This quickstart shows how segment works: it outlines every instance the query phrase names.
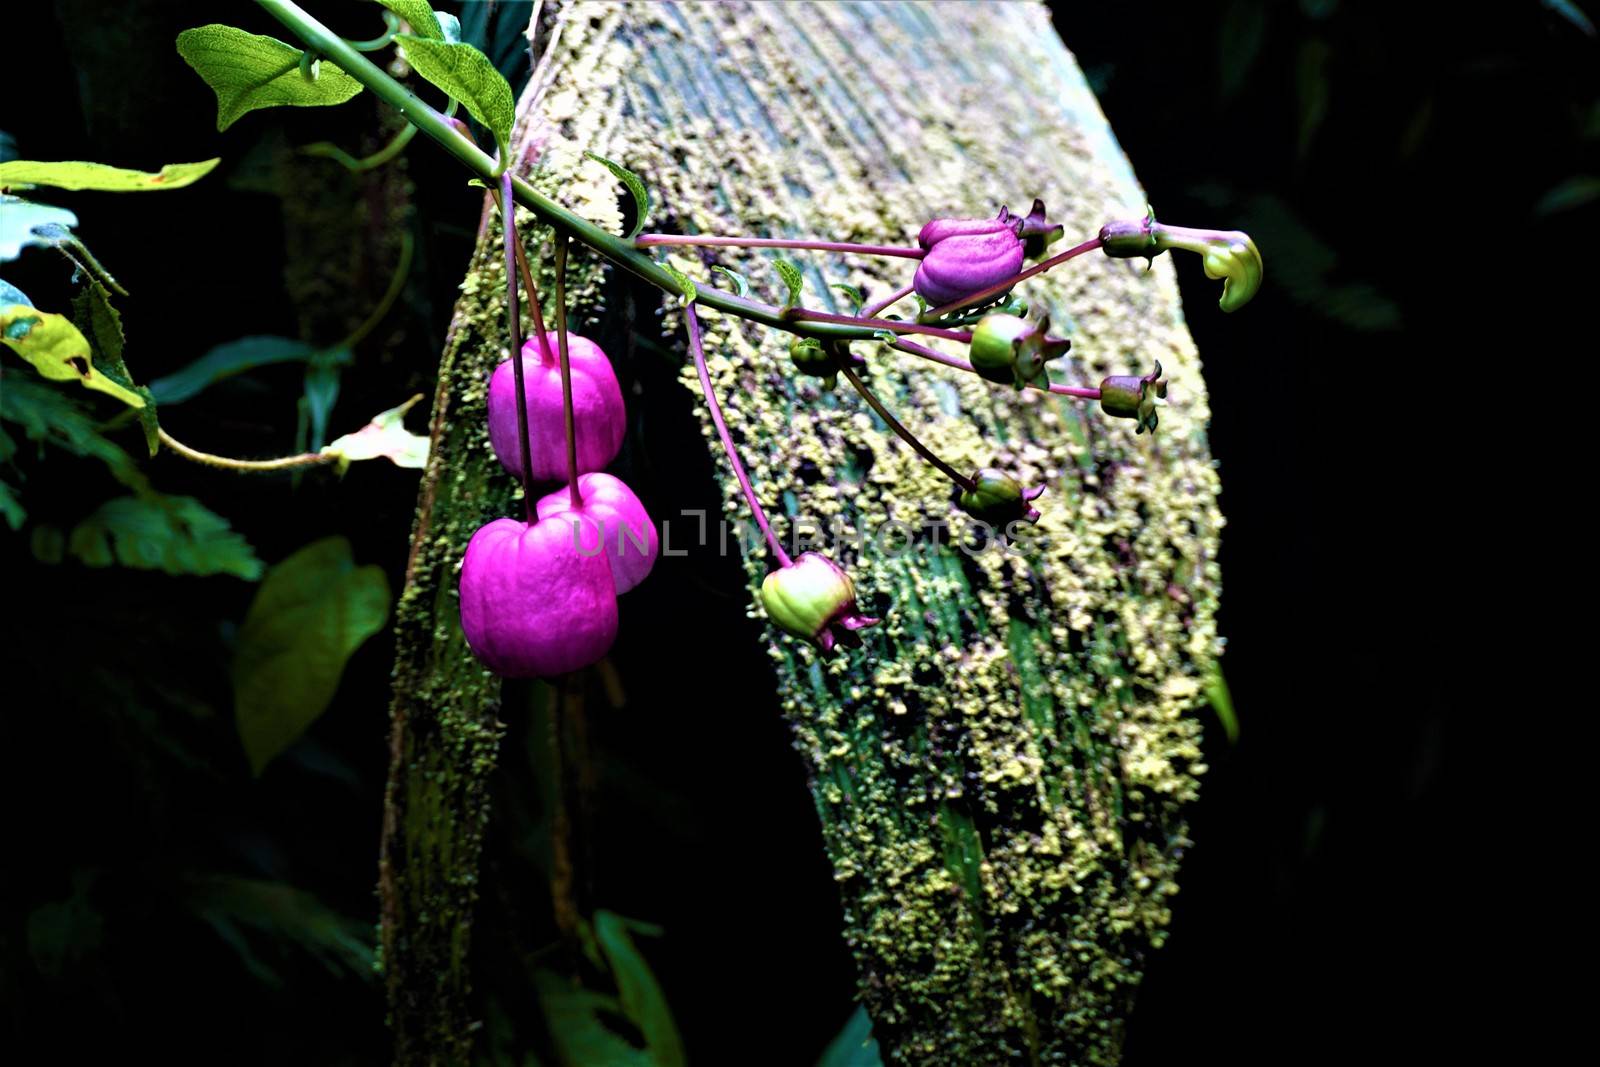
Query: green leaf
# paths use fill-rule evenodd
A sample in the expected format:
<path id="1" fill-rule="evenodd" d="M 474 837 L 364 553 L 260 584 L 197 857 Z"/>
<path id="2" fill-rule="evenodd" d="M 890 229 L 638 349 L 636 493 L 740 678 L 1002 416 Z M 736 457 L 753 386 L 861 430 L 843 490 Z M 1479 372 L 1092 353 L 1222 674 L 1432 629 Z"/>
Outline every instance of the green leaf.
<path id="1" fill-rule="evenodd" d="M 260 577 L 262 566 L 250 545 L 221 518 L 193 498 L 151 493 L 110 499 L 73 529 L 68 540 L 68 552 L 90 567 L 103 567 L 115 562 L 134 569 L 160 570 L 170 574 L 214 575 L 227 573 L 250 581 Z"/>
<path id="2" fill-rule="evenodd" d="M 1231 697 L 1231 693 L 1219 664 L 1213 664 L 1204 691 L 1208 701 L 1217 716 L 1230 743 L 1237 743 L 1240 730 L 1238 718 Z"/>
<path id="3" fill-rule="evenodd" d="M 646 961 L 633 942 L 630 931 L 659 936 L 660 930 L 605 910 L 596 910 L 593 922 L 594 933 L 605 956 L 618 989 L 622 1009 L 644 1037 L 653 1062 L 658 1067 L 684 1067 L 686 1057 L 681 1039 L 662 990 Z"/>
<path id="4" fill-rule="evenodd" d="M 280 40 L 216 23 L 180 32 L 176 41 L 178 53 L 218 95 L 217 129 L 222 132 L 249 111 L 274 106 L 327 106 L 341 104 L 361 92 L 362 84 L 330 63 L 311 81 L 300 73 L 301 49 Z"/>
<path id="5" fill-rule="evenodd" d="M 797 306 L 800 302 L 804 286 L 804 276 L 798 267 L 789 261 L 782 258 L 774 258 L 773 264 L 784 283 L 787 290 L 787 295 L 781 310 L 786 311 L 791 308 Z"/>
<path id="6" fill-rule="evenodd" d="M 851 314 L 858 314 L 865 301 L 865 297 L 859 288 L 853 285 L 844 283 L 834 283 L 830 287 L 843 293 L 851 303 Z"/>
<path id="7" fill-rule="evenodd" d="M 7 374 L 0 392 L 0 420 L 19 425 L 29 440 L 57 448 L 77 456 L 98 459 L 119 483 L 136 492 L 149 492 L 149 483 L 131 455 L 101 434 L 96 422 L 86 414 L 73 398 L 52 386 L 14 374 Z"/>
<path id="8" fill-rule="evenodd" d="M 711 269 L 724 275 L 732 281 L 735 287 L 736 296 L 743 297 L 749 296 L 750 288 L 748 282 L 742 274 L 729 268 L 719 265 L 715 265 Z"/>
<path id="9" fill-rule="evenodd" d="M 90 277 L 84 290 L 73 299 L 74 317 L 79 328 L 91 340 L 96 356 L 97 366 L 115 383 L 139 395 L 145 402 L 137 411 L 150 457 L 159 451 L 159 426 L 155 401 L 149 388 L 135 385 L 124 361 L 124 337 L 120 314 L 111 303 L 110 294 L 97 279 Z"/>
<path id="10" fill-rule="evenodd" d="M 316 352 L 308 359 L 304 382 L 304 401 L 309 422 L 310 438 L 305 450 L 312 451 L 320 449 L 326 441 L 327 424 L 339 394 L 341 368 L 353 362 L 353 353 L 347 348 L 340 347 Z"/>
<path id="11" fill-rule="evenodd" d="M 1600 198 L 1600 175 L 1576 175 L 1563 181 L 1548 191 L 1540 200 L 1534 210 L 1537 215 L 1547 216 L 1579 208 Z"/>
<path id="12" fill-rule="evenodd" d="M 412 31 L 418 37 L 436 40 L 446 40 L 436 13 L 425 0 L 377 0 L 387 9 L 409 24 Z"/>
<path id="13" fill-rule="evenodd" d="M 871 1032 L 871 1021 L 863 1007 L 858 1007 L 841 1031 L 825 1050 L 817 1063 L 817 1067 L 882 1067 L 882 1061 L 878 1045 Z"/>
<path id="14" fill-rule="evenodd" d="M 633 172 L 612 161 L 593 152 L 585 151 L 584 155 L 606 167 L 627 189 L 634 200 L 636 216 L 632 229 L 626 234 L 625 239 L 631 241 L 641 232 L 647 220 L 651 206 L 651 196 L 645 183 Z"/>
<path id="15" fill-rule="evenodd" d="M 320 350 L 301 341 L 275 336 L 257 335 L 240 338 L 212 348 L 198 359 L 170 375 L 151 382 L 150 388 L 156 402 L 163 405 L 177 404 L 190 399 L 211 385 L 254 368 L 288 362 L 307 361 Z"/>
<path id="16" fill-rule="evenodd" d="M 555 973 L 540 969 L 534 976 L 540 1002 L 551 1039 L 562 1067 L 655 1067 L 655 1063 L 647 1050 L 637 1048 L 622 1035 L 608 1028 L 605 1017 L 621 1014 L 621 1006 L 615 997 L 586 989 Z"/>
<path id="17" fill-rule="evenodd" d="M 697 300 L 698 290 L 695 282 L 686 275 L 665 261 L 661 261 L 657 264 L 671 275 L 677 284 L 680 292 L 679 300 L 680 306 L 687 306 Z"/>
<path id="18" fill-rule="evenodd" d="M 283 883 L 213 873 L 191 880 L 183 904 L 204 921 L 239 955 L 245 967 L 257 980 L 274 987 L 283 985 L 283 978 L 260 958 L 257 947 L 244 931 L 254 931 L 256 938 L 297 947 L 319 961 L 329 972 L 372 980 L 375 960 L 371 921 L 346 917 L 334 911 L 313 894 Z"/>
<path id="19" fill-rule="evenodd" d="M 220 157 L 197 163 L 164 165 L 157 174 L 120 168 L 92 162 L 72 161 L 46 162 L 18 160 L 0 163 L 0 188 L 28 185 L 44 185 L 73 190 L 88 190 L 121 192 L 175 189 L 191 184 L 206 175 L 220 163 Z"/>
<path id="20" fill-rule="evenodd" d="M 23 292 L 4 280 L 0 278 L 0 307 L 14 305 L 20 305 L 28 307 L 33 307 L 32 301 Z"/>
<path id="21" fill-rule="evenodd" d="M 240 628 L 232 672 L 238 730 L 253 771 L 258 776 L 265 765 L 294 741 L 322 714 L 334 696 L 347 660 L 366 640 L 383 629 L 390 603 L 390 588 L 383 570 L 375 566 L 355 567 L 347 539 L 332 536 L 306 546 L 268 570 Z"/>
<path id="22" fill-rule="evenodd" d="M 403 424 L 404 415 L 424 397 L 420 392 L 400 406 L 381 413 L 359 431 L 339 438 L 321 450 L 321 454 L 337 457 L 337 468 L 343 473 L 351 462 L 383 457 L 388 458 L 399 467 L 420 469 L 426 466 L 431 439 L 409 432 Z"/>
<path id="23" fill-rule="evenodd" d="M 20 305 L 0 308 L 0 342 L 11 348 L 37 369 L 41 376 L 51 381 L 77 381 L 86 388 L 108 394 L 137 409 L 146 406 L 145 398 L 131 389 L 112 380 L 93 365 L 89 342 L 75 325 L 63 316 Z"/>
<path id="24" fill-rule="evenodd" d="M 404 45 L 406 57 L 419 75 L 462 104 L 473 117 L 493 134 L 503 156 L 508 150 L 515 113 L 515 103 L 510 85 L 484 54 L 468 44 L 429 39 L 411 35 L 397 35 L 395 39 Z"/>
<path id="25" fill-rule="evenodd" d="M 78 223 L 76 216 L 70 211 L 52 205 L 40 204 L 0 193 L 0 263 L 15 259 L 26 246 L 45 246 L 51 242 L 46 236 L 37 232 L 39 227 L 51 225 L 61 228 L 75 227 Z"/>

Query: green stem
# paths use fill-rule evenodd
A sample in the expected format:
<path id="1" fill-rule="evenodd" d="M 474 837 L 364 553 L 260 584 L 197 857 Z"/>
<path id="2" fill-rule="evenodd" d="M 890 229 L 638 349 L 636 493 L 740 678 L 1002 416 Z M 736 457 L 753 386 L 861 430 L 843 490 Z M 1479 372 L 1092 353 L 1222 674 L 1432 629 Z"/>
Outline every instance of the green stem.
<path id="1" fill-rule="evenodd" d="M 333 62 L 447 150 L 484 182 L 493 184 L 499 176 L 499 163 L 458 131 L 450 121 L 291 0 L 255 0 L 263 8 L 305 44 Z M 578 216 L 542 194 L 521 178 L 512 178 L 513 195 L 547 225 L 585 245 L 609 261 L 669 294 L 679 294 L 682 288 L 666 270 L 619 237 Z M 795 334 L 825 338 L 871 340 L 882 326 L 866 326 L 824 321 L 787 319 L 778 307 L 742 298 L 708 287 L 700 287 L 696 301 L 712 309 Z"/>
<path id="2" fill-rule="evenodd" d="M 400 261 L 382 298 L 364 322 L 342 341 L 338 347 L 352 349 L 367 337 L 392 309 L 400 294 L 408 277 L 414 253 L 414 239 L 407 229 L 401 233 Z"/>
<path id="3" fill-rule="evenodd" d="M 159 439 L 174 453 L 189 461 L 212 467 L 244 473 L 269 473 L 325 464 L 333 462 L 338 458 L 332 454 L 309 453 L 269 460 L 243 460 L 202 452 L 185 445 L 174 438 L 164 429 L 158 429 Z"/>

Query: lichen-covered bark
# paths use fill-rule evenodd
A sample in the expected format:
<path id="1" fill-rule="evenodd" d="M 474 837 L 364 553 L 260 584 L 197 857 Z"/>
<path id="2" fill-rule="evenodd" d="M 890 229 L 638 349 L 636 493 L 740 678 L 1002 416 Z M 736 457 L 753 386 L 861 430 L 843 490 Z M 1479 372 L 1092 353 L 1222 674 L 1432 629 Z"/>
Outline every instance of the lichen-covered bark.
<path id="1" fill-rule="evenodd" d="M 830 660 L 775 632 L 768 634 L 775 681 L 809 776 L 868 1010 L 887 1056 L 899 1064 L 1113 1063 L 1146 953 L 1162 939 L 1200 764 L 1195 707 L 1215 655 L 1217 480 L 1205 444 L 1205 391 L 1167 261 L 1145 266 L 1091 255 L 1026 285 L 1026 296 L 1075 341 L 1063 375 L 1078 383 L 1162 361 L 1172 394 L 1154 440 L 1075 401 L 1005 389 L 867 344 L 874 385 L 908 425 L 959 468 L 1001 465 L 1048 489 L 1036 541 L 1018 554 L 966 554 L 924 537 L 912 553 L 842 551 L 867 604 L 889 614 L 861 650 Z M 589 148 L 638 170 L 656 192 L 655 228 L 905 242 L 934 214 L 983 215 L 1042 196 L 1076 242 L 1108 219 L 1140 214 L 1145 201 L 1070 57 L 1034 4 L 576 4 L 562 6 L 552 62 L 523 99 L 521 140 L 542 187 L 591 220 L 617 226 L 615 183 L 580 153 Z M 412 572 L 402 604 L 391 838 L 384 945 L 397 1014 L 432 990 L 436 1022 L 462 1017 L 465 929 L 496 729 L 493 688 L 464 652 L 455 623 L 453 567 L 471 529 L 501 503 L 481 429 L 482 380 L 503 349 L 491 233 L 468 280 L 444 366 Z M 947 483 L 919 463 L 851 393 L 826 394 L 788 372 L 785 337 L 712 315 L 707 321 L 711 371 L 763 498 L 773 507 L 856 530 L 942 519 L 962 528 Z M 907 262 L 795 253 L 808 270 L 809 304 L 829 304 L 834 281 L 884 290 L 908 280 Z M 677 250 L 672 262 L 702 280 L 711 261 L 729 264 L 775 293 L 778 280 L 759 256 Z M 580 314 L 605 297 L 606 279 L 589 276 L 576 297 Z M 769 563 L 759 551 L 745 560 L 753 591 Z M 743 514 L 732 477 L 723 469 L 728 515 Z"/>

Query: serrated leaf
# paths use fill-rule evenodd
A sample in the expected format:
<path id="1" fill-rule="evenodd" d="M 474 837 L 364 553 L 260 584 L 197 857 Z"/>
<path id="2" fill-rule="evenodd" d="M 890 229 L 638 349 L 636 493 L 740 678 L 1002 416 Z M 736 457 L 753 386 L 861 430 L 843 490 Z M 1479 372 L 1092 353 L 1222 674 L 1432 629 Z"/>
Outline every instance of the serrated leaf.
<path id="1" fill-rule="evenodd" d="M 262 566 L 250 545 L 221 518 L 192 497 L 151 493 L 120 497 L 107 501 L 72 530 L 68 540 L 68 552 L 90 567 L 109 566 L 113 561 L 134 569 L 161 570 L 170 574 L 210 575 L 230 574 L 250 581 L 260 577 Z"/>
<path id="2" fill-rule="evenodd" d="M 678 286 L 680 291 L 679 302 L 680 306 L 687 306 L 697 299 L 698 291 L 696 283 L 682 272 L 667 262 L 662 261 L 657 264 L 671 275 Z"/>
<path id="3" fill-rule="evenodd" d="M 381 5 L 406 22 L 417 37 L 437 40 L 447 40 L 436 13 L 425 0 L 377 0 Z"/>
<path id="4" fill-rule="evenodd" d="M 136 492 L 147 492 L 150 484 L 131 456 L 122 448 L 102 435 L 96 422 L 67 394 L 55 387 L 14 374 L 7 374 L 0 396 L 0 419 L 20 427 L 28 439 L 79 456 L 99 460 L 117 481 Z"/>
<path id="5" fill-rule="evenodd" d="M 90 277 L 83 292 L 73 298 L 74 317 L 79 328 L 90 340 L 95 353 L 96 366 L 115 383 L 139 395 L 145 403 L 137 411 L 150 456 L 156 455 L 159 450 L 159 426 L 155 401 L 149 389 L 135 384 L 122 356 L 125 341 L 120 314 L 111 302 L 110 294 L 98 280 Z"/>
<path id="6" fill-rule="evenodd" d="M 329 106 L 343 103 L 361 92 L 362 84 L 332 64 L 324 64 L 315 80 L 306 79 L 300 71 L 301 49 L 270 36 L 252 34 L 232 26 L 213 24 L 184 31 L 176 39 L 177 52 L 218 95 L 217 129 L 222 132 L 249 111 L 276 106 Z"/>
<path id="7" fill-rule="evenodd" d="M 264 766 L 293 742 L 324 712 L 336 692 L 347 660 L 368 639 L 382 630 L 388 616 L 391 589 L 381 567 L 354 565 L 348 540 L 338 535 L 311 543 L 270 569 L 255 596 L 239 632 L 232 670 L 237 726 L 253 772 L 259 775 Z"/>
<path id="8" fill-rule="evenodd" d="M 845 283 L 833 283 L 830 287 L 843 293 L 851 303 L 851 314 L 858 314 L 865 301 L 865 297 L 859 288 L 853 285 Z"/>
<path id="9" fill-rule="evenodd" d="M 155 380 L 149 385 L 157 404 L 170 405 L 186 401 L 217 382 L 258 367 L 290 362 L 309 360 L 319 349 L 298 340 L 274 336 L 259 335 L 240 338 L 214 347 L 198 359 L 170 375 Z"/>
<path id="10" fill-rule="evenodd" d="M 734 283 L 736 295 L 740 297 L 748 296 L 750 289 L 748 282 L 742 274 L 729 268 L 719 265 L 714 265 L 711 269 L 728 277 Z"/>
<path id="11" fill-rule="evenodd" d="M 351 462 L 386 457 L 400 467 L 418 469 L 425 468 L 429 453 L 430 439 L 410 432 L 403 424 L 404 415 L 424 397 L 419 393 L 403 404 L 380 414 L 359 431 L 339 438 L 321 450 L 321 454 L 335 457 L 340 472 L 346 470 Z"/>
<path id="12" fill-rule="evenodd" d="M 71 211 L 51 205 L 35 203 L 21 198 L 0 194 L 0 262 L 16 259 L 24 247 L 48 245 L 52 240 L 46 235 L 38 232 L 41 227 L 54 226 L 63 231 L 78 224 L 77 218 Z"/>
<path id="13" fill-rule="evenodd" d="M 515 112 L 515 104 L 510 85 L 484 54 L 467 43 L 428 39 L 412 35 L 397 35 L 395 39 L 404 46 L 407 59 L 419 75 L 462 104 L 475 119 L 492 133 L 503 155 L 508 149 Z"/>
<path id="14" fill-rule="evenodd" d="M 627 189 L 634 201 L 636 212 L 635 222 L 631 230 L 626 234 L 624 239 L 631 241 L 642 231 L 649 214 L 652 202 L 648 188 L 637 174 L 615 162 L 592 152 L 585 151 L 583 155 L 605 166 Z"/>
<path id="15" fill-rule="evenodd" d="M 33 307 L 32 301 L 23 292 L 4 280 L 0 278 L 0 306 L 20 305 L 28 307 Z"/>
<path id="16" fill-rule="evenodd" d="M 686 1057 L 682 1041 L 659 983 L 633 941 L 629 931 L 659 935 L 659 930 L 604 910 L 594 912 L 593 929 L 618 989 L 618 996 L 623 1012 L 642 1033 L 654 1067 L 684 1067 Z"/>
<path id="17" fill-rule="evenodd" d="M 804 286 L 804 276 L 796 265 L 782 258 L 774 258 L 773 264 L 788 291 L 781 309 L 785 311 L 799 304 Z"/>
<path id="18" fill-rule="evenodd" d="M 0 188 L 28 185 L 43 185 L 72 190 L 112 191 L 116 192 L 145 191 L 180 188 L 199 180 L 216 167 L 221 161 L 220 157 L 201 162 L 165 165 L 156 173 L 119 168 L 93 162 L 71 161 L 46 162 L 19 160 L 0 163 Z"/>
<path id="19" fill-rule="evenodd" d="M 0 342 L 11 348 L 37 369 L 41 376 L 51 381 L 76 381 L 86 388 L 105 393 L 136 409 L 146 406 L 146 399 L 131 389 L 112 380 L 94 366 L 89 342 L 74 324 L 64 316 L 21 305 L 0 308 Z"/>

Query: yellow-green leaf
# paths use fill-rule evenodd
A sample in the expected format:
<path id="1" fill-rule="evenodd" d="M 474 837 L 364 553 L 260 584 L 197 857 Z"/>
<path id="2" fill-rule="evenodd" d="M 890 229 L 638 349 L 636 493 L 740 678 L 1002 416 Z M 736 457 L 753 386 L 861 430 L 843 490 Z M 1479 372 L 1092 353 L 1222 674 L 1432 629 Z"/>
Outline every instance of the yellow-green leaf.
<path id="1" fill-rule="evenodd" d="M 0 308 L 0 341 L 15 351 L 36 368 L 42 377 L 54 381 L 78 381 L 83 387 L 112 395 L 134 409 L 144 408 L 146 400 L 136 392 L 114 381 L 94 367 L 89 343 L 76 326 L 64 316 L 40 311 L 23 304 Z"/>
<path id="2" fill-rule="evenodd" d="M 46 185 L 65 189 L 125 192 L 182 188 L 202 178 L 220 163 L 220 157 L 201 162 L 165 165 L 155 173 L 120 168 L 98 163 L 78 161 L 43 162 L 39 161 L 15 160 L 0 163 L 0 188 L 34 185 Z"/>
<path id="3" fill-rule="evenodd" d="M 315 541 L 269 569 L 240 627 L 232 672 L 238 731 L 253 770 L 258 775 L 266 763 L 296 740 L 325 710 L 335 694 L 347 660 L 366 640 L 384 628 L 390 604 L 390 585 L 381 567 L 354 565 L 349 542 L 341 536 Z"/>
<path id="4" fill-rule="evenodd" d="M 251 110 L 275 106 L 327 106 L 343 103 L 361 92 L 361 83 L 331 64 L 318 64 L 315 78 L 303 76 L 300 67 L 302 50 L 282 41 L 226 25 L 212 24 L 180 32 L 176 41 L 178 53 L 218 95 L 217 127 L 220 132 Z"/>
<path id="5" fill-rule="evenodd" d="M 409 24 L 413 33 L 420 37 L 437 40 L 445 40 L 446 38 L 434 11 L 426 0 L 378 0 L 382 5 Z"/>
<path id="6" fill-rule="evenodd" d="M 397 35 L 395 39 L 403 45 L 407 59 L 419 75 L 462 104 L 473 117 L 491 132 L 503 153 L 509 144 L 515 113 L 515 103 L 510 85 L 484 54 L 467 43 L 434 40 L 412 35 Z"/>

